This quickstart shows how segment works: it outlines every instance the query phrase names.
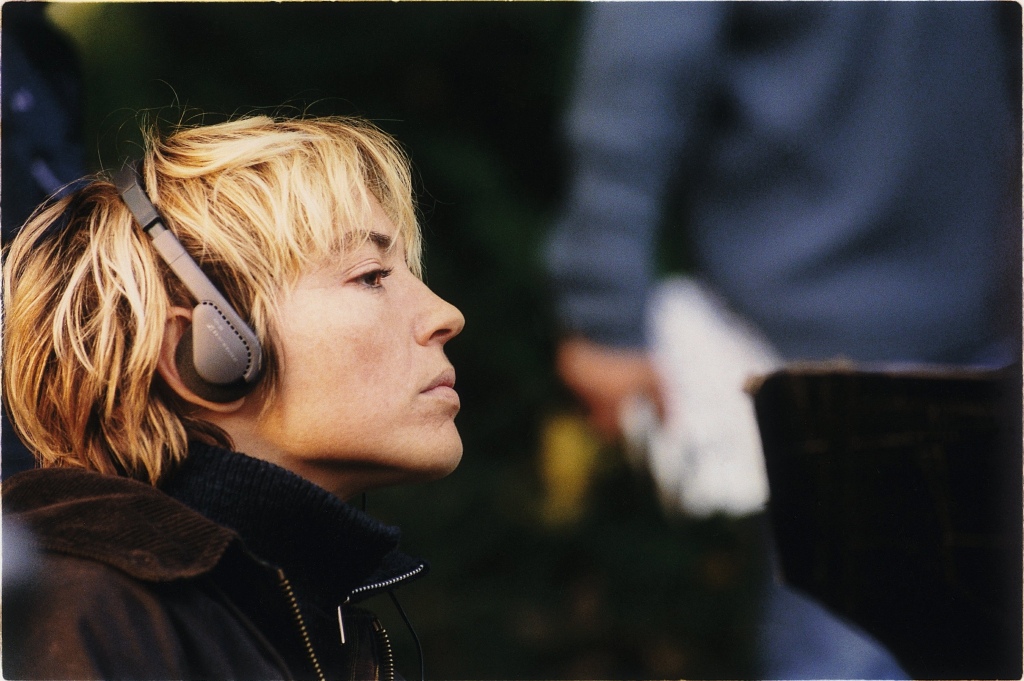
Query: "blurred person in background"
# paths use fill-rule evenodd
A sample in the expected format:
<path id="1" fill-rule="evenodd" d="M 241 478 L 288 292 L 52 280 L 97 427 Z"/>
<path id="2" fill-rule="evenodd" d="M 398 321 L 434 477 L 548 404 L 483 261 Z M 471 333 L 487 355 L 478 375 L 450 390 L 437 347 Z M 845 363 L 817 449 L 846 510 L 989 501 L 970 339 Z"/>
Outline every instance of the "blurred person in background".
<path id="1" fill-rule="evenodd" d="M 1020 223 L 1019 168 L 1019 51 L 1011 40 L 1020 28 L 1020 7 L 988 3 L 597 3 L 587 8 L 574 95 L 566 119 L 571 176 L 564 205 L 545 253 L 564 334 L 557 356 L 558 373 L 588 409 L 593 426 L 610 440 L 636 436 L 637 420 L 649 422 L 651 467 L 666 506 L 696 516 L 762 514 L 768 492 L 751 407 L 741 388 L 745 377 L 789 360 L 831 359 L 1002 365 L 1017 359 L 999 310 L 1012 299 L 1009 259 L 1001 252 Z M 758 643 L 760 674 L 768 678 L 896 678 L 906 676 L 895 658 L 867 635 L 766 575 Z M 658 284 L 661 248 L 675 248 L 670 261 L 688 261 L 695 277 Z M 665 230 L 685 231 L 685 239 L 664 237 Z"/>
<path id="2" fill-rule="evenodd" d="M 30 583 L 4 584 L 3 671 L 5 678 L 323 679 L 395 677 L 390 640 L 374 614 L 354 604 L 422 576 L 428 567 L 398 549 L 399 532 L 347 503 L 368 489 L 444 477 L 459 464 L 463 447 L 453 419 L 460 407 L 444 345 L 464 327 L 462 313 L 432 293 L 421 279 L 421 243 L 406 157 L 386 134 L 358 120 L 249 118 L 149 135 L 139 174 L 129 166 L 110 180 L 102 174 L 39 209 L 9 246 L 4 269 L 3 395 L 17 430 L 42 465 L 3 481 L 4 519 L 27 529 L 39 550 Z"/>

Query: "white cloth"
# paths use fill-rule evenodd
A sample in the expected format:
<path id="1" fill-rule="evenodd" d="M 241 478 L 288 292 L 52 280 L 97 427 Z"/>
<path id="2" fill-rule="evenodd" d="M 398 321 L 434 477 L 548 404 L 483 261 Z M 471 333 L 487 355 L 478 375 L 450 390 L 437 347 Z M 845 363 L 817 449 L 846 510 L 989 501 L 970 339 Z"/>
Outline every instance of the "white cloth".
<path id="1" fill-rule="evenodd" d="M 650 349 L 665 392 L 666 410 L 664 423 L 659 423 L 649 402 L 639 398 L 629 401 L 621 412 L 621 424 L 635 461 L 644 457 L 658 488 L 662 504 L 668 509 L 704 518 L 718 512 L 739 516 L 762 510 L 768 498 L 768 484 L 752 400 L 744 388 L 750 376 L 765 374 L 781 366 L 781 358 L 759 332 L 726 307 L 707 287 L 692 279 L 677 277 L 665 280 L 653 297 L 648 314 Z"/>

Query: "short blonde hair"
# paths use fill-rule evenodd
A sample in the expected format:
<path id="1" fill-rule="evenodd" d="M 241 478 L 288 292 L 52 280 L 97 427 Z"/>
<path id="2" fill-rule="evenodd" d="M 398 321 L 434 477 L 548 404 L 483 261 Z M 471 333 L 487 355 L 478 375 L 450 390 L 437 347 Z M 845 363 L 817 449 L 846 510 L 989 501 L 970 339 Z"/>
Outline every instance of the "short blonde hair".
<path id="1" fill-rule="evenodd" d="M 190 415 L 191 409 L 155 377 L 169 307 L 194 305 L 184 288 L 162 261 L 107 177 L 101 174 L 69 196 L 38 210 L 8 247 L 4 269 L 3 396 L 18 433 L 43 466 L 73 466 L 138 478 L 155 484 L 172 464 L 185 457 L 189 438 L 232 445 L 223 431 Z M 377 201 L 401 235 L 409 268 L 420 275 L 421 239 L 414 208 L 408 160 L 391 138 L 367 122 L 345 118 L 276 119 L 260 115 L 215 125 L 179 128 L 168 136 L 148 132 L 142 172 L 147 192 L 178 239 L 255 331 L 264 347 L 264 376 L 252 398 L 270 404 L 280 378 L 274 350 L 279 296 L 307 269 L 345 254 Z"/>

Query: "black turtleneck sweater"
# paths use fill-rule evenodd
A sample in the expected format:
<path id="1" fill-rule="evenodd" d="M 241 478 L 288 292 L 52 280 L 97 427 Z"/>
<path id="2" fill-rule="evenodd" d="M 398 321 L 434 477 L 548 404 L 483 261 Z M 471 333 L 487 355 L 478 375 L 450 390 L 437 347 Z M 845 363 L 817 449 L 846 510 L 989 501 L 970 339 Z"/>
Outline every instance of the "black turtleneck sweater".
<path id="1" fill-rule="evenodd" d="M 163 491 L 213 521 L 238 533 L 247 550 L 262 560 L 282 570 L 291 583 L 318 658 L 328 670 L 345 654 L 338 623 L 338 607 L 343 606 L 348 648 L 354 645 L 353 635 L 360 621 L 365 631 L 370 614 L 348 605 L 426 574 L 427 564 L 398 551 L 399 529 L 380 522 L 313 483 L 274 464 L 214 446 L 192 442 L 187 459 L 160 485 Z"/>
<path id="2" fill-rule="evenodd" d="M 163 491 L 210 519 L 237 532 L 248 549 L 258 557 L 284 570 L 303 600 L 320 608 L 334 608 L 350 599 L 359 600 L 425 572 L 426 565 L 397 550 L 400 532 L 397 528 L 380 522 L 305 479 L 271 463 L 210 445 L 191 443 L 188 457 L 160 487 Z"/>

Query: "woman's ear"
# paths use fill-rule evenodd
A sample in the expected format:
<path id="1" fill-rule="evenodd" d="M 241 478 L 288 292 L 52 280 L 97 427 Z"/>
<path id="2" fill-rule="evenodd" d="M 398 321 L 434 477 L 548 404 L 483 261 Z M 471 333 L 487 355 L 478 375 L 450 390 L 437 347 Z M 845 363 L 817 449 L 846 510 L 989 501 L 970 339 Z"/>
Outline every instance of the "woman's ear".
<path id="1" fill-rule="evenodd" d="M 222 413 L 231 413 L 237 411 L 245 401 L 245 397 L 226 403 L 213 402 L 200 397 L 187 386 L 182 379 L 175 358 L 177 347 L 183 336 L 189 330 L 192 317 L 192 310 L 181 307 L 170 307 L 161 346 L 157 371 L 172 391 L 187 402 L 211 411 Z"/>

